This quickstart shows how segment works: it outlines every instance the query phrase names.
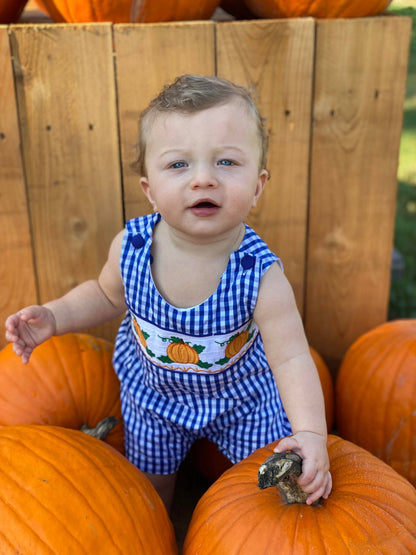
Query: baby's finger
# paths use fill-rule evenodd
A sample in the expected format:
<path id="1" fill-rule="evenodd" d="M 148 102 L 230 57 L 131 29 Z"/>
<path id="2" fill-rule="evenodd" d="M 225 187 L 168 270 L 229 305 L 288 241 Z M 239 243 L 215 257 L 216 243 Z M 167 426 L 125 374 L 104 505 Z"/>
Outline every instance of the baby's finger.
<path id="1" fill-rule="evenodd" d="M 284 437 L 286 438 L 282 438 L 274 449 L 274 452 L 280 453 L 285 451 L 294 450 L 298 448 L 298 444 L 297 440 L 292 437 Z"/>
<path id="2" fill-rule="evenodd" d="M 324 489 L 326 488 L 322 487 L 321 487 L 309 495 L 307 499 L 306 500 L 306 504 L 309 505 L 310 505 L 317 501 L 322 497 L 323 497 Z"/>
<path id="3" fill-rule="evenodd" d="M 325 490 L 322 496 L 326 500 L 329 496 L 331 492 L 332 488 L 332 477 L 330 472 L 328 472 L 328 473 Z"/>
<path id="4" fill-rule="evenodd" d="M 321 498 L 327 499 L 331 491 L 332 487 L 332 478 L 329 472 L 322 478 L 322 473 L 318 472 L 315 480 L 303 488 L 306 493 L 312 493 L 307 499 L 307 504 L 311 504 Z"/>
<path id="5" fill-rule="evenodd" d="M 18 335 L 14 333 L 10 330 L 6 329 L 5 335 L 5 339 L 10 342 L 14 342 L 18 340 Z"/>

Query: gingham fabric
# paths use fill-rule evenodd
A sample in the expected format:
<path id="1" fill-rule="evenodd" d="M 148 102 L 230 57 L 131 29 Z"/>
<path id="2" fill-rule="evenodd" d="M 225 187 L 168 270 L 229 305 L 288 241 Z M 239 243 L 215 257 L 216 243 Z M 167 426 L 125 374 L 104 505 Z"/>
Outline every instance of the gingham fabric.
<path id="1" fill-rule="evenodd" d="M 261 338 L 253 318 L 261 277 L 274 261 L 281 262 L 248 225 L 240 249 L 231 253 L 228 265 L 214 294 L 198 306 L 182 309 L 171 306 L 159 294 L 151 275 L 151 249 L 153 229 L 160 220 L 158 213 L 128 221 L 122 246 L 120 263 L 128 311 L 117 336 L 113 362 L 121 383 L 121 398 L 125 430 L 126 457 L 142 470 L 157 474 L 168 474 L 176 471 L 193 442 L 199 437 L 207 437 L 216 443 L 221 451 L 233 462 L 243 459 L 257 448 L 291 433 L 291 428 L 283 408 L 272 373 L 267 363 Z"/>

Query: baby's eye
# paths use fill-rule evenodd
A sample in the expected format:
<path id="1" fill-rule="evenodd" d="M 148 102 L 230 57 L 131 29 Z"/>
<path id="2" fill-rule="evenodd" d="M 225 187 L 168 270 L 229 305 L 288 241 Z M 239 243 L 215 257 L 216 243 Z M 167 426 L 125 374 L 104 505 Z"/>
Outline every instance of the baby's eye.
<path id="1" fill-rule="evenodd" d="M 169 168 L 175 169 L 179 169 L 185 167 L 186 167 L 186 163 L 182 161 L 177 161 L 179 162 L 175 162 L 170 165 Z"/>
<path id="2" fill-rule="evenodd" d="M 218 164 L 224 166 L 230 166 L 235 165 L 233 164 L 235 163 L 230 160 L 227 159 L 223 159 L 219 161 Z"/>

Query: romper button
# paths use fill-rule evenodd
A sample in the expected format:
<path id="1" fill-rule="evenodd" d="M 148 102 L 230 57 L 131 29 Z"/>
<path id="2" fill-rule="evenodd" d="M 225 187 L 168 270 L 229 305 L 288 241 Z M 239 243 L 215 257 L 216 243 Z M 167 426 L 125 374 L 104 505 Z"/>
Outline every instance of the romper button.
<path id="1" fill-rule="evenodd" d="M 131 239 L 130 239 L 133 246 L 137 249 L 142 248 L 145 243 L 145 241 L 141 234 L 137 234 L 131 237 Z"/>
<path id="2" fill-rule="evenodd" d="M 247 270 L 253 267 L 255 263 L 255 257 L 247 254 L 242 258 L 241 263 L 241 264 L 244 270 Z"/>

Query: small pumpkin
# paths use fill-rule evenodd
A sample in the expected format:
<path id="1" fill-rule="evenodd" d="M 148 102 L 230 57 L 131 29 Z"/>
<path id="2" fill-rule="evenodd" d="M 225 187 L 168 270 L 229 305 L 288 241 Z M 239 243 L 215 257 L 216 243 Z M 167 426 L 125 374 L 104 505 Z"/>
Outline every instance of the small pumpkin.
<path id="1" fill-rule="evenodd" d="M 112 365 L 113 345 L 107 341 L 96 338 L 88 334 L 67 334 L 62 336 L 53 337 L 36 348 L 33 352 L 27 365 L 13 352 L 11 343 L 0 351 L 0 425 L 39 424 L 60 426 L 79 430 L 84 423 L 93 429 L 104 417 L 113 416 L 120 421 L 104 440 L 123 453 L 124 451 L 124 437 L 120 401 L 120 391 L 119 382 Z"/>
<path id="2" fill-rule="evenodd" d="M 359 337 L 348 350 L 342 361 L 336 381 L 336 393 L 337 423 L 340 434 L 345 438 L 365 448 L 389 464 L 416 487 L 416 319 L 390 321 L 378 326 Z"/>
<path id="3" fill-rule="evenodd" d="M 243 0 L 247 7 L 256 15 L 263 18 L 290 18 L 308 16 L 318 18 L 353 18 L 369 16 L 373 16 L 381 13 L 390 5 L 391 0 L 308 0 L 304 1 L 294 0 Z"/>
<path id="4" fill-rule="evenodd" d="M 0 0 L 0 24 L 14 23 L 18 20 L 24 9 L 28 1 L 29 0 Z"/>
<path id="5" fill-rule="evenodd" d="M 172 555 L 177 553 L 174 531 L 162 501 L 144 474 L 119 453 L 101 441 L 74 430 L 50 426 L 6 426 L 0 429 L 0 553 L 6 555 L 18 553 L 34 555 L 73 553 L 80 555 L 102 554 L 127 555 Z"/>
<path id="6" fill-rule="evenodd" d="M 295 503 L 290 505 L 285 504 L 278 488 L 258 489 L 258 469 L 273 452 L 274 443 L 257 451 L 225 472 L 203 495 L 195 508 L 184 543 L 183 555 L 261 555 L 268 553 L 326 555 L 336 553 L 387 553 L 402 554 L 416 552 L 416 490 L 410 483 L 382 461 L 360 447 L 338 437 L 328 436 L 328 449 L 333 480 L 333 490 L 328 499 L 315 506 Z"/>
<path id="7" fill-rule="evenodd" d="M 220 0 L 202 0 L 192 3 L 186 0 L 69 0 L 40 0 L 49 14 L 55 21 L 75 22 L 99 22 L 110 21 L 116 23 L 141 22 L 160 22 L 205 19 L 209 19 L 219 4 Z"/>
<path id="8" fill-rule="evenodd" d="M 140 328 L 140 327 L 135 319 L 133 319 L 133 322 L 134 328 L 136 332 L 140 342 L 145 349 L 147 346 L 146 338 L 145 338 L 141 329 Z"/>
<path id="9" fill-rule="evenodd" d="M 197 364 L 199 360 L 199 356 L 196 350 L 182 341 L 178 342 L 174 342 L 170 343 L 167 349 L 167 356 L 174 362 L 185 364 Z"/>
<path id="10" fill-rule="evenodd" d="M 229 342 L 226 348 L 225 353 L 225 357 L 230 359 L 234 357 L 244 346 L 247 342 L 249 335 L 249 330 L 245 330 L 240 333 Z"/>

